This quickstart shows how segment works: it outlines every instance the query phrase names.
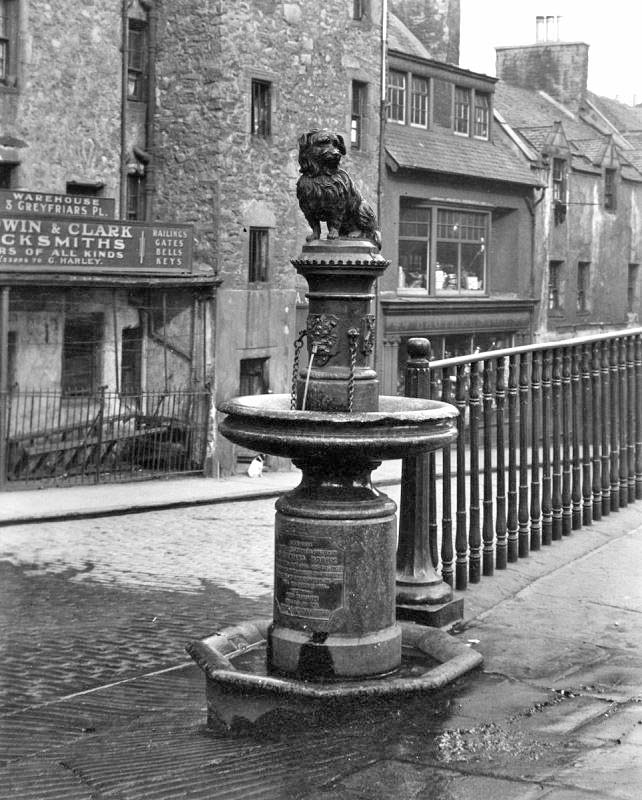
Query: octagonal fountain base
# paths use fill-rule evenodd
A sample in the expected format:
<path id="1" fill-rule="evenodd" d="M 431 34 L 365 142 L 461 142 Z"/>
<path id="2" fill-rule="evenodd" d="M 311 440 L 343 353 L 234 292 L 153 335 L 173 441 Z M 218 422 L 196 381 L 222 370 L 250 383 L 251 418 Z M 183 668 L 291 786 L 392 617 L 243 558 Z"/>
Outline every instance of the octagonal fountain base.
<path id="1" fill-rule="evenodd" d="M 261 619 L 226 628 L 207 638 L 190 643 L 186 649 L 205 674 L 208 717 L 208 727 L 217 733 L 233 734 L 264 727 L 278 727 L 286 721 L 288 725 L 322 723 L 340 713 L 350 715 L 350 709 L 369 700 L 393 700 L 438 690 L 481 665 L 482 655 L 443 631 L 410 623 L 399 624 L 402 648 L 401 663 L 393 672 L 383 677 L 325 682 L 317 680 L 313 682 L 272 674 L 266 668 L 266 651 L 272 620 Z"/>

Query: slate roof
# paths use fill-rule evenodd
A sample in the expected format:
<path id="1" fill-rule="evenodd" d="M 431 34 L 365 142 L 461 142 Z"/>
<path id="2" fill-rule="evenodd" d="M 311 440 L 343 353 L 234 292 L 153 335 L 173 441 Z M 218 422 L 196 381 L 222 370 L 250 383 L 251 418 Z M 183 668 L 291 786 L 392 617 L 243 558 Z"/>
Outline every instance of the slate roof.
<path id="1" fill-rule="evenodd" d="M 431 55 L 421 42 L 407 27 L 402 21 L 391 12 L 388 18 L 388 49 L 395 50 L 410 55 L 426 59 L 431 59 Z"/>
<path id="2" fill-rule="evenodd" d="M 426 131 L 407 126 L 390 123 L 386 126 L 385 145 L 387 153 L 399 167 L 457 175 L 535 186 L 540 183 L 525 157 L 519 156 L 505 139 L 503 132 L 496 127 L 494 141 L 486 141 L 456 135 L 451 131 L 439 127 Z"/>
<path id="3" fill-rule="evenodd" d="M 630 106 L 622 103 L 616 100 L 599 96 L 591 92 L 587 92 L 587 99 L 617 128 L 619 132 L 626 136 L 629 131 L 642 131 L 642 107 L 638 106 Z"/>
<path id="4" fill-rule="evenodd" d="M 560 122 L 570 146 L 573 167 L 583 171 L 593 172 L 598 171 L 611 134 L 602 134 L 593 126 L 579 116 L 572 113 L 538 91 L 516 87 L 500 81 L 495 90 L 495 107 L 510 126 L 537 150 L 541 151 L 556 121 Z M 631 180 L 642 180 L 642 175 L 630 166 L 642 169 L 642 141 L 635 143 L 631 134 L 624 134 L 632 149 L 625 147 L 618 148 L 622 164 L 622 176 Z M 629 124 L 633 124 L 642 110 L 628 107 L 633 114 L 628 117 Z M 589 93 L 591 101 L 603 99 Z M 604 115 L 607 109 L 605 105 L 599 109 Z M 607 101 L 611 104 L 624 105 L 613 101 Z"/>

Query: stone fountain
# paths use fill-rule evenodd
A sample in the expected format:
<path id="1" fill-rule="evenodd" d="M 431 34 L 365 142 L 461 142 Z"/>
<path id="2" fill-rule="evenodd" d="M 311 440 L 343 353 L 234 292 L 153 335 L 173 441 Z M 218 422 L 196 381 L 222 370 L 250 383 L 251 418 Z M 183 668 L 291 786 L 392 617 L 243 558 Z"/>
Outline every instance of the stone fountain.
<path id="1" fill-rule="evenodd" d="M 333 203 L 312 212 L 301 196 L 305 172 L 299 183 L 299 201 L 313 232 L 292 265 L 308 282 L 309 311 L 306 331 L 298 338 L 292 394 L 237 397 L 221 403 L 218 410 L 225 414 L 219 431 L 233 442 L 257 452 L 291 458 L 302 474 L 300 485 L 276 502 L 273 619 L 244 623 L 188 645 L 188 651 L 206 674 L 210 726 L 229 726 L 235 717 L 253 721 L 274 708 L 304 709 L 312 703 L 435 689 L 481 663 L 481 656 L 438 629 L 397 622 L 395 613 L 396 543 L 396 503 L 372 486 L 371 473 L 383 460 L 413 457 L 447 445 L 456 438 L 456 409 L 448 404 L 426 399 L 380 396 L 374 363 L 375 319 L 373 312 L 375 281 L 390 264 L 381 255 L 372 211 L 358 195 L 358 216 L 349 222 L 333 219 Z M 307 337 L 308 365 L 298 371 L 298 346 Z M 404 671 L 404 652 L 414 653 L 413 670 Z M 327 221 L 328 237 L 320 238 L 320 221 Z M 425 669 L 417 672 L 417 654 L 425 658 Z M 339 159 L 326 170 L 330 180 Z M 341 142 L 333 146 L 341 153 Z"/>

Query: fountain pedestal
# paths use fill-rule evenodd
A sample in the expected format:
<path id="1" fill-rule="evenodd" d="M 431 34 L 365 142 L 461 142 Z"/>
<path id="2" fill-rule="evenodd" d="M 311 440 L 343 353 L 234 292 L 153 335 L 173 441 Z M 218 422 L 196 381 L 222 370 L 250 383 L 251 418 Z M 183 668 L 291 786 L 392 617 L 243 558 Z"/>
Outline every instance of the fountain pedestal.
<path id="1" fill-rule="evenodd" d="M 379 464 L 365 464 L 348 460 L 338 464 L 310 460 L 294 462 L 304 473 L 300 486 L 276 502 L 274 618 L 268 641 L 268 664 L 271 669 L 308 680 L 326 680 L 341 677 L 361 677 L 386 673 L 396 668 L 401 661 L 401 629 L 396 625 L 394 604 L 396 530 L 395 503 L 370 485 L 370 470 Z"/>
<path id="2" fill-rule="evenodd" d="M 211 719 L 259 713 L 236 703 L 231 711 L 225 698 L 253 696 L 257 709 L 293 703 L 298 711 L 302 697 L 321 702 L 416 691 L 437 687 L 479 664 L 482 658 L 461 645 L 451 647 L 443 632 L 395 621 L 396 503 L 371 486 L 370 471 L 383 460 L 409 458 L 449 445 L 456 437 L 457 411 L 452 405 L 428 399 L 379 396 L 374 361 L 375 320 L 372 311 L 374 281 L 388 265 L 371 242 L 346 239 L 309 243 L 293 265 L 308 280 L 310 307 L 307 329 L 309 364 L 296 378 L 293 395 L 267 395 L 232 398 L 218 406 L 225 416 L 218 430 L 233 442 L 254 451 L 289 458 L 303 471 L 300 486 L 277 501 L 275 531 L 275 577 L 273 621 L 220 633 L 189 646 L 188 651 L 206 673 Z M 237 672 L 230 658 L 254 650 L 261 643 L 267 648 L 263 669 Z M 404 648 L 425 659 L 427 671 L 421 674 L 416 661 L 406 676 L 401 674 Z M 217 712 L 217 703 L 229 710 Z"/>

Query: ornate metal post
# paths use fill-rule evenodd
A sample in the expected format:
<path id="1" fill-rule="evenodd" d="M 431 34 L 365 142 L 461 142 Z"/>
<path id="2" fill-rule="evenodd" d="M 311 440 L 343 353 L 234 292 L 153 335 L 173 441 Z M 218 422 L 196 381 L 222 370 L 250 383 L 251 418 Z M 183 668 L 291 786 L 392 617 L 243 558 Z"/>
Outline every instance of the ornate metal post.
<path id="1" fill-rule="evenodd" d="M 453 599 L 453 589 L 439 576 L 432 561 L 429 531 L 429 455 L 425 453 L 418 456 L 403 459 L 397 555 L 396 599 L 397 603 L 397 618 L 440 627 L 461 618 L 463 614 L 463 599 Z M 430 345 L 427 339 L 413 338 L 408 341 L 408 358 L 405 380 L 405 396 L 429 398 L 430 393 Z M 443 475 L 442 480 L 450 480 L 450 475 Z"/>

